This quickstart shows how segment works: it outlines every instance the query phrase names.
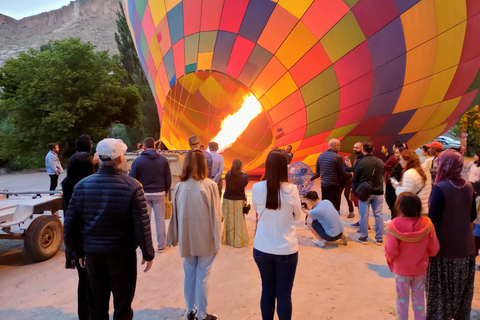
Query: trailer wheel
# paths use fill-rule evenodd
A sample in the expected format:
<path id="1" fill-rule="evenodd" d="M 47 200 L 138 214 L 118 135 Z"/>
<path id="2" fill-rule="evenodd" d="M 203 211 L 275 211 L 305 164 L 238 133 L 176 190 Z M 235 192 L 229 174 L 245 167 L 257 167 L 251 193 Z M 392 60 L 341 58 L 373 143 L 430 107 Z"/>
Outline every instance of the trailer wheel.
<path id="1" fill-rule="evenodd" d="M 49 216 L 41 216 L 36 218 L 29 226 L 25 235 L 24 245 L 27 255 L 37 262 L 47 260 L 54 256 L 59 250 L 63 241 L 63 227 L 61 222 L 58 217 L 51 215 Z"/>

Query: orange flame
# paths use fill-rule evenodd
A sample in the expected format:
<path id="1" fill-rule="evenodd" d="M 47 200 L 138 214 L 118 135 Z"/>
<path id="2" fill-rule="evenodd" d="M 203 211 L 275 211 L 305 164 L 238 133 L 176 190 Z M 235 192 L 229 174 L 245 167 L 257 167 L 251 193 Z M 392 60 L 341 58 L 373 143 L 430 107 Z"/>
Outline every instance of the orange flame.
<path id="1" fill-rule="evenodd" d="M 258 100 L 251 94 L 246 97 L 244 102 L 242 106 L 239 111 L 232 115 L 227 116 L 223 121 L 221 126 L 221 130 L 213 140 L 219 144 L 219 152 L 223 151 L 231 146 L 248 126 L 251 121 L 259 114 L 260 114 L 262 109 L 261 105 Z"/>

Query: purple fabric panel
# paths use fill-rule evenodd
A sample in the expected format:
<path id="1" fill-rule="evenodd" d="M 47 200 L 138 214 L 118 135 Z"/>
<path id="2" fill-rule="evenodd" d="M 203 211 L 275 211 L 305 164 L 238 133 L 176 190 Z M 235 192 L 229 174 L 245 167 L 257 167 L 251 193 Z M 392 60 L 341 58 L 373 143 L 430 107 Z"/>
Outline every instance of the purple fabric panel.
<path id="1" fill-rule="evenodd" d="M 395 3 L 391 0 L 385 0 L 381 1 L 375 0 L 361 0 L 351 9 L 364 34 L 367 38 L 371 36 L 381 29 L 386 25 L 399 16 Z"/>
<path id="2" fill-rule="evenodd" d="M 417 110 L 411 110 L 399 113 L 390 115 L 389 117 L 382 127 L 377 133 L 377 135 L 389 135 L 396 134 L 401 131 L 410 120 Z M 401 141 L 406 141 L 405 139 Z"/>
<path id="3" fill-rule="evenodd" d="M 231 53 L 233 47 L 236 39 L 236 34 L 234 33 L 223 31 L 219 31 L 217 35 L 217 39 L 215 45 L 212 63 L 212 69 L 220 72 L 224 73 L 226 69 Z"/>
<path id="4" fill-rule="evenodd" d="M 369 119 L 384 116 L 390 115 L 393 111 L 400 95 L 402 88 L 397 89 L 393 90 L 378 96 L 372 96 L 368 109 L 365 115 L 364 119 Z"/>
<path id="5" fill-rule="evenodd" d="M 394 0 L 395 3 L 397 7 L 399 13 L 402 14 L 413 6 L 421 0 Z"/>
<path id="6" fill-rule="evenodd" d="M 269 0 L 257 0 L 255 1 L 250 1 L 247 8 L 242 24 L 238 33 L 241 36 L 253 42 L 256 42 L 260 36 L 265 26 L 269 19 L 272 12 L 276 5 L 276 3 Z"/>
<path id="7" fill-rule="evenodd" d="M 400 18 L 397 18 L 386 26 L 370 37 L 367 41 L 370 52 L 372 62 L 372 66 L 374 70 L 392 60 L 405 53 L 406 49 L 403 27 Z"/>

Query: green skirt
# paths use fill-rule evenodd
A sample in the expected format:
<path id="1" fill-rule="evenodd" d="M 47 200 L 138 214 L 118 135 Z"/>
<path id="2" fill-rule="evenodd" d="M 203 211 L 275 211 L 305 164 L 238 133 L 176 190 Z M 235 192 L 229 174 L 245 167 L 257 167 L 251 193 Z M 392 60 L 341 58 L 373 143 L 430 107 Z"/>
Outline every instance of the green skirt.
<path id="1" fill-rule="evenodd" d="M 224 244 L 235 247 L 245 247 L 249 246 L 249 238 L 245 218 L 243 212 L 243 207 L 245 203 L 245 200 L 235 200 L 223 199 L 222 208 L 224 216 L 224 228 L 222 242 Z"/>

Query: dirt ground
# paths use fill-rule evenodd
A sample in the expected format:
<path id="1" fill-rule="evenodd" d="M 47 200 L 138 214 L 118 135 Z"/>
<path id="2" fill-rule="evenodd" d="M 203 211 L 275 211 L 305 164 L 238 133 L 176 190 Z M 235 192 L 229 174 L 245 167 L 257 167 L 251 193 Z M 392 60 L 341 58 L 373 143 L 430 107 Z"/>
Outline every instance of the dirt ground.
<path id="1" fill-rule="evenodd" d="M 299 259 L 293 293 L 293 319 L 355 319 L 368 320 L 395 319 L 395 289 L 394 276 L 389 270 L 385 260 L 383 247 L 376 246 L 373 242 L 374 233 L 370 233 L 370 244 L 365 246 L 357 242 L 358 234 L 351 224 L 358 220 L 358 215 L 353 219 L 345 219 L 348 208 L 343 198 L 342 207 L 342 221 L 351 238 L 347 246 L 328 245 L 324 248 L 313 246 L 312 235 L 306 228 L 302 218 L 297 224 L 297 232 L 300 246 Z M 19 240 L 0 240 L 0 319 L 68 320 L 76 318 L 76 297 L 77 271 L 64 269 L 64 248 L 52 259 L 39 263 L 31 262 L 23 251 L 23 242 Z M 214 262 L 211 274 L 208 312 L 217 314 L 219 319 L 238 320 L 261 319 L 259 303 L 261 292 L 261 280 L 252 256 L 252 250 L 255 221 L 253 209 L 246 218 L 252 245 L 240 249 L 223 246 Z M 183 270 L 178 248 L 171 248 L 156 256 L 151 270 L 146 274 L 138 261 L 139 268 L 136 293 L 133 305 L 135 312 L 134 319 L 142 320 L 185 319 L 185 303 L 183 295 Z M 46 190 L 50 180 L 45 172 L 0 175 L 0 188 L 12 191 L 29 190 Z M 480 319 L 480 272 L 477 270 L 472 308 L 472 319 Z M 388 218 L 388 208 L 384 205 L 384 217 Z M 248 189 L 248 199 L 251 199 L 251 182 Z M 313 189 L 319 191 L 318 179 Z"/>

